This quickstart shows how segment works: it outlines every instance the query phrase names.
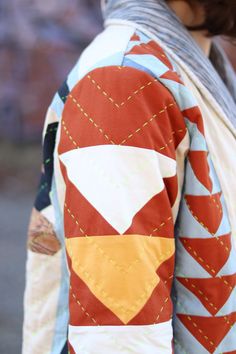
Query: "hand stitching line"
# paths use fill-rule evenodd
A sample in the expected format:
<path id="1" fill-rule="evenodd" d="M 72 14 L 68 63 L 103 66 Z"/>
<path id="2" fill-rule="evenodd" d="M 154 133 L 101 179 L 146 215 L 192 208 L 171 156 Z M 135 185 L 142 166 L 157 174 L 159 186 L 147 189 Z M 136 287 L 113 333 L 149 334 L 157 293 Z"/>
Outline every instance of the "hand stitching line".
<path id="1" fill-rule="evenodd" d="M 130 100 L 136 95 L 147 87 L 153 84 L 153 83 L 158 81 L 157 79 L 153 79 L 153 80 L 148 82 L 147 84 L 143 85 L 135 91 L 130 94 L 123 102 L 119 103 L 118 103 L 104 90 L 102 88 L 90 75 L 87 75 L 87 77 L 96 87 L 104 96 L 118 108 L 122 107 L 126 102 Z"/>
<path id="2" fill-rule="evenodd" d="M 184 197 L 186 202 L 187 207 L 188 205 L 189 210 L 193 216 L 198 222 L 199 223 L 203 226 L 205 230 L 211 234 L 216 239 L 218 239 L 216 240 L 220 242 L 220 243 L 225 249 L 229 254 L 230 252 L 229 248 L 224 244 L 224 243 L 217 235 L 216 237 L 216 233 L 211 233 L 207 227 L 204 223 L 200 221 L 198 217 L 196 216 L 191 208 L 191 207 L 188 203 L 186 197 Z"/>

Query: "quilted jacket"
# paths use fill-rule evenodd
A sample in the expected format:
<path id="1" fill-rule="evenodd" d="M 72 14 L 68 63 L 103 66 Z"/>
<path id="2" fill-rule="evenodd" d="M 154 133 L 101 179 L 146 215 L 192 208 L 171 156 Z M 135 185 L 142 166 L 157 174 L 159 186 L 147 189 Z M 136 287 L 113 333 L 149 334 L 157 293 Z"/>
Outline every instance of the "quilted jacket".
<path id="1" fill-rule="evenodd" d="M 85 50 L 62 86 L 54 97 L 47 114 L 43 136 L 44 156 L 44 169 L 35 205 L 38 214 L 53 226 L 62 248 L 53 255 L 43 255 L 28 251 L 23 354 L 60 354 L 67 338 L 70 354 L 175 354 L 236 353 L 236 154 L 236 133 L 231 123 L 214 108 L 214 101 L 202 93 L 184 67 L 175 61 L 175 55 L 142 27 L 117 23 L 106 28 Z"/>

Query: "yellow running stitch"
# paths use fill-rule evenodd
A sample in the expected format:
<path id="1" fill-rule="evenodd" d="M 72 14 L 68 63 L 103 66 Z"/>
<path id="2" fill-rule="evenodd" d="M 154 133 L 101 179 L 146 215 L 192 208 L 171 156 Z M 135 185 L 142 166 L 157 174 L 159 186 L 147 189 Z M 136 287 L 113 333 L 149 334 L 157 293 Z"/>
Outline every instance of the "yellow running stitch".
<path id="1" fill-rule="evenodd" d="M 149 124 L 161 114 L 166 112 L 168 108 L 172 107 L 176 104 L 175 102 L 170 104 L 169 105 L 164 107 L 164 109 L 160 110 L 158 113 L 153 115 L 150 119 L 143 123 L 143 125 L 139 128 L 137 129 L 132 133 L 118 145 L 123 145 L 126 141 L 132 138 L 133 136 L 141 131 L 142 131 L 143 128 Z M 165 148 L 165 146 L 160 148 L 161 149 Z"/>
<path id="2" fill-rule="evenodd" d="M 189 279 L 185 278 L 184 279 L 185 281 L 190 284 L 192 288 L 196 289 L 199 294 L 208 302 L 210 306 L 214 308 L 214 310 L 219 311 L 219 309 L 212 303 L 210 301 L 208 297 L 195 285 L 190 282 Z"/>
<path id="3" fill-rule="evenodd" d="M 171 216 L 167 218 L 166 222 L 162 222 L 159 226 L 152 230 L 151 234 L 148 236 L 153 237 L 153 233 L 157 231 L 158 230 L 159 230 L 166 225 L 169 221 L 173 219 L 173 217 Z"/>
<path id="4" fill-rule="evenodd" d="M 88 120 L 96 127 L 99 131 L 110 143 L 114 145 L 115 143 L 110 138 L 96 122 L 90 117 L 89 116 L 84 110 L 76 99 L 70 94 L 69 96 L 79 109 Z"/>
<path id="5" fill-rule="evenodd" d="M 91 318 L 94 323 L 95 323 L 97 327 L 101 327 L 103 325 L 98 324 L 98 322 L 90 315 L 89 314 L 82 305 L 80 301 L 78 300 L 76 296 L 73 292 L 73 290 L 71 286 L 70 285 L 71 292 L 73 297 L 76 302 L 81 308 L 86 315 L 87 317 Z M 109 336 L 112 340 L 116 346 L 119 346 L 117 347 L 123 350 L 125 348 L 123 347 L 118 343 L 116 339 L 113 335 L 109 334 Z"/>
<path id="6" fill-rule="evenodd" d="M 76 148 L 80 148 L 78 144 L 76 142 L 72 137 L 69 132 L 69 131 L 66 126 L 64 120 L 62 120 L 62 122 L 63 128 L 65 132 L 68 137 L 76 147 Z"/>
<path id="7" fill-rule="evenodd" d="M 190 316 L 187 316 L 188 319 L 191 323 L 192 321 L 193 326 L 198 329 L 199 333 L 211 344 L 212 347 L 213 345 L 216 350 L 218 348 L 216 347 L 214 342 L 208 338 L 198 326 L 192 319 Z"/>
<path id="8" fill-rule="evenodd" d="M 114 299 L 111 297 L 109 295 L 106 291 L 102 290 L 100 284 L 95 281 L 93 276 L 87 271 L 86 271 L 84 267 L 78 263 L 73 254 L 71 247 L 69 245 L 69 251 L 71 254 L 72 262 L 74 257 L 74 263 L 79 269 L 80 267 L 81 272 L 93 285 L 99 292 L 105 298 L 118 309 L 120 309 L 123 313 L 128 314 L 131 312 L 127 309 L 122 305 L 117 302 L 114 302 Z M 138 306 L 142 303 L 143 299 L 147 296 L 156 284 L 156 281 L 151 281 L 153 282 L 148 282 L 148 285 L 146 282 L 146 286 L 143 292 L 139 297 L 134 303 L 137 307 Z M 134 311 L 136 311 L 136 307 L 132 306 L 128 307 Z"/>
<path id="9" fill-rule="evenodd" d="M 110 263 L 114 266 L 121 272 L 128 274 L 128 273 L 132 267 L 138 263 L 140 263 L 140 259 L 137 259 L 132 262 L 128 268 L 124 268 L 121 266 L 113 259 L 95 242 L 93 242 L 93 245 L 107 258 Z M 69 214 L 75 222 L 79 229 L 88 240 L 90 242 L 92 242 L 89 237 L 79 225 L 79 223 L 78 221 L 70 210 L 67 206 L 67 204 L 65 204 L 66 209 Z M 124 236 L 119 236 L 122 237 Z"/>
<path id="10" fill-rule="evenodd" d="M 101 254 L 105 256 L 108 260 L 117 270 L 126 274 L 128 274 L 133 267 L 136 266 L 137 263 L 140 263 L 140 259 L 138 259 L 138 258 L 131 263 L 128 268 L 124 268 L 121 266 L 112 258 L 95 242 L 93 242 L 93 245 L 99 250 Z M 79 229 L 84 236 L 85 237 L 86 237 L 89 242 L 91 242 L 90 238 L 80 226 L 78 221 L 74 215 L 68 207 L 66 203 L 65 202 L 65 207 L 67 211 L 74 221 L 79 228 Z M 169 253 L 163 253 L 161 259 L 160 257 L 160 262 L 168 256 L 169 256 Z M 126 237 L 124 236 L 119 236 L 122 237 Z"/>
<path id="11" fill-rule="evenodd" d="M 223 214 L 222 206 L 219 205 L 213 195 L 214 194 L 210 194 L 210 197 L 212 201 L 216 204 L 216 207 L 220 210 L 220 214 Z"/>
<path id="12" fill-rule="evenodd" d="M 100 326 L 97 322 L 86 310 L 76 296 L 73 292 L 73 290 L 71 286 L 70 287 L 70 288 L 72 296 L 76 302 L 81 308 L 82 310 L 86 315 L 88 317 L 98 326 Z"/>
<path id="13" fill-rule="evenodd" d="M 115 100 L 104 90 L 102 88 L 90 75 L 87 75 L 88 79 L 96 86 L 98 90 L 102 92 L 102 94 L 118 108 L 122 107 L 125 103 L 131 99 L 145 88 L 153 84 L 153 83 L 159 81 L 156 79 L 150 81 L 146 84 L 141 86 L 140 88 L 135 91 L 125 99 L 126 100 L 120 103 L 115 102 Z"/>
<path id="14" fill-rule="evenodd" d="M 195 328 L 197 328 L 201 334 L 202 335 L 203 335 L 206 340 L 209 341 L 209 338 L 208 337 L 204 335 L 203 331 L 198 327 L 196 323 L 193 322 L 190 316 L 188 316 L 189 321 L 192 321 Z M 184 311 L 185 312 L 186 312 L 182 304 L 178 301 L 176 297 L 174 298 L 176 302 L 176 304 L 178 304 Z M 227 316 L 224 316 L 224 320 L 231 326 L 232 329 L 233 326 L 228 320 Z M 210 341 L 211 345 L 216 345 L 211 341 Z M 176 340 L 175 339 L 176 343 L 181 344 Z M 222 352 L 221 354 L 223 354 Z"/>
<path id="15" fill-rule="evenodd" d="M 162 313 L 165 306 L 169 300 L 169 297 L 167 297 L 164 301 L 164 305 L 161 307 L 160 312 L 156 319 L 154 323 L 158 323 L 159 318 L 161 314 Z"/>
<path id="16" fill-rule="evenodd" d="M 216 274 L 216 272 L 213 268 L 212 270 L 209 265 L 200 257 L 199 256 L 197 253 L 197 252 L 194 251 L 191 246 L 187 246 L 189 250 L 192 250 L 194 254 L 203 264 L 215 274 Z M 233 288 L 225 279 L 224 281 L 220 275 L 219 277 L 225 284 L 229 286 L 230 290 L 233 290 Z M 182 241 L 186 244 L 188 242 L 185 240 Z"/>
<path id="17" fill-rule="evenodd" d="M 136 134 L 140 132 L 143 128 L 149 124 L 161 114 L 165 112 L 169 108 L 175 105 L 176 103 L 174 102 L 164 107 L 164 109 L 155 114 L 147 121 L 143 123 L 143 125 L 132 133 L 120 143 L 118 144 L 117 145 L 123 145 L 126 141 L 130 139 Z M 69 96 L 81 111 L 88 119 L 99 131 L 112 145 L 116 145 L 114 141 L 110 139 L 110 137 L 105 133 L 103 129 L 99 127 L 97 123 L 90 117 L 88 115 L 81 106 L 75 98 L 70 94 Z M 73 143 L 76 147 L 76 142 L 74 141 L 65 125 L 65 124 L 64 120 L 64 125 L 63 127 L 68 137 Z M 168 145 L 169 144 L 173 142 L 172 138 L 168 144 L 159 148 L 160 151 L 165 149 Z M 178 132 L 180 132 L 183 130 L 177 130 L 176 132 L 172 132 L 172 134 L 174 134 Z"/>
<path id="18" fill-rule="evenodd" d="M 205 224 L 199 220 L 200 219 L 196 216 L 191 208 L 191 207 L 188 203 L 186 198 L 185 196 L 186 205 L 188 206 L 189 210 L 193 216 L 204 228 L 208 232 L 213 236 L 215 236 L 215 240 L 216 238 L 225 249 L 228 253 L 230 252 L 229 248 L 225 245 L 223 241 L 217 236 L 216 235 L 215 233 L 211 233 Z"/>
<path id="19" fill-rule="evenodd" d="M 167 297 L 164 301 L 163 306 L 162 306 L 158 315 L 156 318 L 155 322 L 153 323 L 158 323 L 158 321 L 162 312 L 163 312 L 163 310 L 169 300 L 169 297 Z M 169 280 L 172 279 L 173 279 L 173 275 L 171 275 L 166 281 L 165 279 L 164 285 L 166 285 Z"/>

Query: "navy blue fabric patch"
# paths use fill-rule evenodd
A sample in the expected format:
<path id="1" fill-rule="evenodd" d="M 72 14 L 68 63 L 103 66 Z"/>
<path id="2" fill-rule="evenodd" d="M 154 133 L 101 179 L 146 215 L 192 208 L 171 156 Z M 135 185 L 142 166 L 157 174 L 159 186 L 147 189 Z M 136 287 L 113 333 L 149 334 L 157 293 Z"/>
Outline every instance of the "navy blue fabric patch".
<path id="1" fill-rule="evenodd" d="M 34 207 L 39 211 L 45 208 L 51 204 L 49 194 L 51 189 L 53 173 L 53 163 L 54 161 L 53 156 L 55 145 L 55 140 L 58 127 L 58 122 L 52 123 L 48 125 L 46 133 L 44 138 L 43 149 L 43 167 L 44 171 L 42 173 L 35 202 Z"/>
<path id="2" fill-rule="evenodd" d="M 70 91 L 69 92 L 69 88 L 66 81 L 62 84 L 62 85 L 58 91 L 58 93 L 60 97 L 64 104 L 66 101 L 68 96 Z"/>

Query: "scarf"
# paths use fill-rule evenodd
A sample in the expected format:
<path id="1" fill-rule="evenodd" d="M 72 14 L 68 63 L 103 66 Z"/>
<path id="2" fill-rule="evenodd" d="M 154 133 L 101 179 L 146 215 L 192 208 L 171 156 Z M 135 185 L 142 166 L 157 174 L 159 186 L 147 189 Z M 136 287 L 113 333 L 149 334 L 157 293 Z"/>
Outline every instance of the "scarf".
<path id="1" fill-rule="evenodd" d="M 199 46 L 174 12 L 168 5 L 165 0 L 102 0 L 102 9 L 104 21 L 104 25 L 111 20 L 121 20 L 132 21 L 146 29 L 157 37 L 193 72 L 214 99 L 216 104 L 222 113 L 224 113 L 236 129 L 236 75 L 222 48 L 214 41 L 211 50 L 209 59 L 203 52 Z"/>

